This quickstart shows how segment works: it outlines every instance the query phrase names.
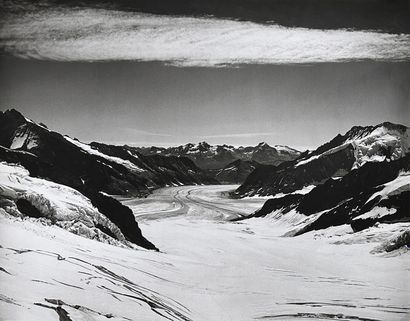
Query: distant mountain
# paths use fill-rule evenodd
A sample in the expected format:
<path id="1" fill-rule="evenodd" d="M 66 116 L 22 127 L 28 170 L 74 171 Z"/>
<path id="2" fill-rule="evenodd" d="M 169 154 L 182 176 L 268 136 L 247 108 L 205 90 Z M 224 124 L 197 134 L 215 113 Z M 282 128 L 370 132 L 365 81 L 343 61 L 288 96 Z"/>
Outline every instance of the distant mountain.
<path id="1" fill-rule="evenodd" d="M 354 231 L 359 231 L 379 223 L 410 222 L 410 170 L 409 127 L 388 123 L 384 123 L 376 126 L 354 127 L 344 135 L 339 135 L 313 152 L 306 153 L 296 160 L 276 167 L 258 167 L 235 193 L 236 196 L 253 195 L 276 195 L 264 203 L 264 207 L 249 217 L 261 217 L 269 215 L 277 219 L 293 220 L 299 216 L 297 228 L 286 235 L 299 235 L 307 232 L 345 224 L 350 224 Z"/>
<path id="2" fill-rule="evenodd" d="M 300 155 L 300 152 L 289 147 L 280 145 L 270 146 L 266 143 L 261 143 L 255 146 L 242 147 L 236 147 L 229 145 L 217 145 L 213 146 L 205 142 L 201 142 L 197 144 L 188 144 L 175 147 L 164 148 L 158 147 L 141 147 L 131 148 L 144 155 L 150 155 L 181 156 L 187 157 L 194 161 L 196 165 L 203 169 L 222 169 L 233 161 L 240 160 L 257 162 L 261 164 L 266 164 L 277 165 L 283 162 L 295 159 Z"/>
<path id="3" fill-rule="evenodd" d="M 38 124 L 26 118 L 15 110 L 0 112 L 0 161 L 19 164 L 28 170 L 31 177 L 42 178 L 75 189 L 89 199 L 93 206 L 119 228 L 127 241 L 151 249 L 156 247 L 143 237 L 135 220 L 132 211 L 106 194 L 142 196 L 146 195 L 154 188 L 165 186 L 188 184 L 217 183 L 188 159 L 180 157 L 150 156 L 144 156 L 121 147 L 112 146 L 96 143 L 89 145 L 52 131 L 43 125 Z M 6 197 L 0 190 L 1 196 Z"/>
<path id="4" fill-rule="evenodd" d="M 253 161 L 243 160 L 238 159 L 230 163 L 223 168 L 214 170 L 209 170 L 209 173 L 214 177 L 221 183 L 226 183 L 228 184 L 233 183 L 238 184 L 244 182 L 246 178 L 250 173 L 254 171 L 256 167 L 261 166 L 261 164 L 257 162 Z"/>
<path id="5" fill-rule="evenodd" d="M 263 196 L 294 192 L 310 185 L 318 185 L 323 183 L 331 177 L 340 177 L 352 170 L 360 167 L 367 162 L 391 161 L 404 157 L 409 150 L 410 143 L 409 128 L 391 123 L 384 123 L 376 126 L 354 127 L 344 135 L 338 135 L 330 141 L 311 152 L 306 152 L 302 154 L 295 160 L 282 163 L 278 166 L 263 166 L 255 169 L 233 195 L 237 197 L 259 195 Z"/>

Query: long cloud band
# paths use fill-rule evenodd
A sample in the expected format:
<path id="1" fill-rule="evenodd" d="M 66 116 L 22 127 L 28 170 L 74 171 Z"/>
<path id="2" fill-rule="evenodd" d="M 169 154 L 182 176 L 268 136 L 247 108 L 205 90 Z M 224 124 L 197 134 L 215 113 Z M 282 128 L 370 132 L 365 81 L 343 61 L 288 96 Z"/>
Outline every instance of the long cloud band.
<path id="1" fill-rule="evenodd" d="M 242 64 L 288 64 L 334 62 L 365 60 L 388 61 L 403 61 L 410 60 L 410 35 L 403 34 L 399 35 L 374 32 L 339 30 L 324 30 L 297 28 L 287 28 L 276 25 L 264 25 L 248 22 L 208 18 L 178 17 L 154 15 L 97 9 L 42 9 L 19 16 L 11 15 L 4 20 L 0 33 L 0 45 L 6 52 L 26 58 L 65 61 L 96 61 L 117 60 L 160 61 L 179 66 L 218 66 Z"/>

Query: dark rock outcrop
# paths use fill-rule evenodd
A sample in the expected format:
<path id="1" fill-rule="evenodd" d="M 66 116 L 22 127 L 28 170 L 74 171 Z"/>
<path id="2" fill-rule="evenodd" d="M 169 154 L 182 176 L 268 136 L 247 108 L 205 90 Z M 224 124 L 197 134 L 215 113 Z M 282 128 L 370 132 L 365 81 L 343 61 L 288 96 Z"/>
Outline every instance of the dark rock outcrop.
<path id="1" fill-rule="evenodd" d="M 272 212 L 280 210 L 281 214 L 284 215 L 293 209 L 298 205 L 300 201 L 304 196 L 300 194 L 291 194 L 276 198 L 269 199 L 264 203 L 263 207 L 254 213 L 248 216 L 239 218 L 232 221 L 239 221 L 251 218 L 260 217 L 264 217 Z"/>
<path id="2" fill-rule="evenodd" d="M 282 209 L 282 213 L 285 214 L 292 209 L 307 216 L 322 212 L 312 221 L 290 234 L 296 236 L 307 232 L 345 224 L 350 224 L 355 232 L 381 223 L 410 222 L 410 186 L 383 198 L 376 194 L 383 189 L 385 184 L 392 183 L 401 173 L 410 171 L 410 154 L 402 158 L 391 162 L 367 163 L 361 167 L 352 171 L 340 179 L 335 180 L 331 178 L 323 184 L 316 187 L 306 195 L 291 194 L 281 198 L 267 200 L 262 209 L 252 215 L 257 217 L 266 215 L 275 210 Z M 375 215 L 361 216 L 377 208 L 385 214 Z"/>
<path id="3" fill-rule="evenodd" d="M 26 199 L 18 199 L 16 203 L 18 210 L 23 214 L 30 217 L 39 218 L 43 217 L 42 213 Z"/>
<path id="4" fill-rule="evenodd" d="M 359 231 L 380 223 L 410 222 L 410 186 L 407 174 L 410 170 L 409 129 L 405 126 L 388 123 L 383 123 L 376 126 L 361 127 L 356 125 L 344 135 L 339 135 L 314 151 L 301 154 L 298 159 L 275 166 L 261 166 L 255 169 L 233 195 L 237 197 L 257 194 L 261 195 L 288 194 L 284 197 L 268 200 L 261 210 L 249 217 L 265 216 L 271 212 L 279 210 L 283 215 L 292 210 L 307 216 L 315 215 L 313 219 L 309 219 L 287 235 L 299 235 L 307 232 L 345 224 L 350 224 L 354 231 Z M 304 195 L 289 194 L 311 184 L 316 185 L 310 192 Z M 387 183 L 394 192 L 384 192 Z"/>
<path id="5" fill-rule="evenodd" d="M 143 237 L 141 231 L 138 226 L 137 222 L 135 220 L 132 210 L 125 206 L 115 199 L 93 191 L 91 191 L 85 194 L 91 200 L 93 205 L 98 208 L 99 212 L 105 215 L 112 222 L 119 227 L 121 231 L 127 240 L 135 244 L 137 244 L 147 249 L 158 250 L 153 244 Z"/>
<path id="6" fill-rule="evenodd" d="M 35 123 L 25 117 L 15 110 L 0 112 L 0 160 L 20 164 L 28 170 L 31 176 L 48 179 L 54 182 L 74 188 L 90 199 L 94 206 L 120 228 L 127 240 L 149 249 L 156 249 L 153 245 L 143 237 L 133 215 L 132 211 L 114 199 L 99 192 L 116 195 L 143 196 L 149 194 L 151 189 L 169 184 L 179 185 L 188 184 L 218 183 L 209 177 L 189 159 L 177 157 L 133 155 L 127 148 L 96 143 L 91 146 L 85 145 L 67 138 L 56 132 L 51 131 L 44 126 Z M 128 162 L 136 167 L 127 167 Z M 24 210 L 28 207 L 23 204 Z"/>
<path id="7" fill-rule="evenodd" d="M 327 180 L 324 184 L 318 186 L 305 196 L 298 207 L 298 211 L 306 215 L 309 215 L 335 206 L 347 199 L 356 198 L 360 195 L 372 195 L 376 190 L 377 186 L 384 184 L 391 181 L 396 178 L 401 170 L 406 170 L 410 168 L 410 154 L 396 161 L 390 162 L 370 162 L 365 164 L 361 167 L 350 172 L 340 179 L 335 180 L 331 179 Z M 370 204 L 364 210 L 369 210 Z"/>
<path id="8" fill-rule="evenodd" d="M 355 160 L 353 148 L 349 146 L 339 151 L 323 157 L 295 167 L 296 161 L 287 162 L 277 166 L 261 166 L 257 168 L 252 172 L 241 186 L 237 189 L 233 195 L 237 197 L 246 196 L 252 196 L 256 194 L 263 196 L 270 195 L 274 195 L 278 193 L 290 193 L 301 189 L 305 186 L 314 184 L 318 184 L 326 180 L 342 170 L 350 170 Z"/>
<path id="9" fill-rule="evenodd" d="M 268 166 L 256 168 L 232 196 L 238 197 L 258 195 L 274 195 L 278 193 L 290 193 L 309 185 L 318 185 L 326 181 L 330 178 L 343 176 L 354 168 L 361 166 L 367 161 L 371 161 L 372 157 L 376 159 L 394 160 L 400 158 L 409 151 L 405 141 L 408 134 L 408 127 L 387 122 L 378 125 L 365 127 L 355 126 L 344 135 L 338 135 L 312 152 L 306 152 L 300 155 L 296 160 L 285 162 L 277 166 Z M 374 146 L 373 142 L 379 139 L 379 143 Z"/>
<path id="10" fill-rule="evenodd" d="M 233 183 L 237 184 L 239 183 L 243 183 L 249 175 L 250 173 L 254 171 L 256 167 L 260 166 L 260 164 L 254 161 L 246 161 L 238 159 L 227 165 L 221 169 L 211 170 L 207 171 L 213 176 L 221 183 L 231 184 Z"/>

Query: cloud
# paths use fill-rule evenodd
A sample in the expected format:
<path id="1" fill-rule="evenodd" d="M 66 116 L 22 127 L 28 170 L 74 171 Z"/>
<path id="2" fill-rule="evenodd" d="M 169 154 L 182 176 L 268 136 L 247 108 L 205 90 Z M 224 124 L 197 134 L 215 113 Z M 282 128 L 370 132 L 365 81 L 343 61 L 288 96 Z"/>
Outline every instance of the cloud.
<path id="1" fill-rule="evenodd" d="M 276 134 L 277 133 L 269 132 L 263 132 L 259 133 L 238 133 L 226 134 L 212 135 L 198 136 L 196 137 L 208 139 L 211 138 L 242 138 L 268 136 L 275 136 Z"/>
<path id="2" fill-rule="evenodd" d="M 147 136 L 166 137 L 173 137 L 173 135 L 161 133 L 157 133 L 139 129 L 128 127 L 118 127 L 117 130 L 120 130 L 124 132 L 128 135 L 143 136 Z"/>
<path id="3" fill-rule="evenodd" d="M 287 28 L 277 25 L 265 25 L 249 22 L 209 18 L 179 17 L 145 14 L 101 9 L 42 8 L 19 15 L 10 15 L 5 17 L 0 33 L 0 45 L 5 51 L 15 55 L 28 58 L 63 61 L 97 61 L 116 60 L 159 61 L 178 66 L 220 66 L 246 64 L 288 64 L 353 61 L 360 60 L 395 61 L 410 60 L 410 35 L 396 35 L 374 32 L 339 30 L 325 30 L 298 28 Z"/>

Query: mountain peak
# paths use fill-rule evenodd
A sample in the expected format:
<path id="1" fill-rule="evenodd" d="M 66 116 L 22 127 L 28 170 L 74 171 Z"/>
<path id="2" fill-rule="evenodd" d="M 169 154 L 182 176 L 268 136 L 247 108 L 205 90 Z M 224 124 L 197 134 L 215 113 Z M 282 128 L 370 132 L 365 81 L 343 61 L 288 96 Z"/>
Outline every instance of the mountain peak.
<path id="1" fill-rule="evenodd" d="M 212 146 L 205 141 L 201 141 L 203 142 L 199 142 L 198 145 L 201 146 L 206 147 L 210 147 Z"/>
<path id="2" fill-rule="evenodd" d="M 207 142 L 203 141 L 204 142 L 199 142 L 198 145 L 198 150 L 201 151 L 207 151 L 211 148 L 211 144 L 210 146 Z"/>
<path id="3" fill-rule="evenodd" d="M 256 146 L 259 147 L 270 147 L 270 145 L 265 142 L 261 142 Z"/>
<path id="4" fill-rule="evenodd" d="M 385 128 L 388 130 L 396 130 L 403 133 L 408 129 L 408 127 L 400 124 L 398 124 L 392 123 L 387 121 L 374 126 L 371 125 L 367 126 L 353 126 L 349 131 L 348 130 L 344 136 L 347 139 L 353 139 L 362 138 L 368 135 L 378 128 Z"/>
<path id="5" fill-rule="evenodd" d="M 386 121 L 388 122 L 384 122 L 376 126 L 377 127 L 384 127 L 391 130 L 396 130 L 404 132 L 405 131 L 409 128 L 408 127 L 404 125 L 400 124 L 393 123 Z"/>
<path id="6" fill-rule="evenodd" d="M 12 119 L 17 120 L 23 121 L 27 119 L 20 113 L 20 112 L 13 108 L 9 109 L 5 110 L 7 111 L 1 112 L 0 110 L 0 116 L 1 116 Z"/>

